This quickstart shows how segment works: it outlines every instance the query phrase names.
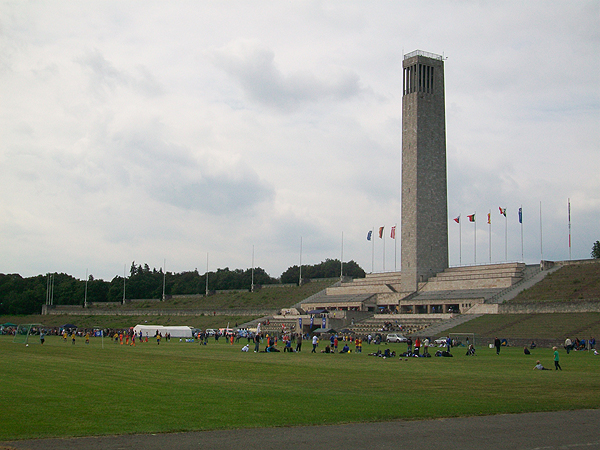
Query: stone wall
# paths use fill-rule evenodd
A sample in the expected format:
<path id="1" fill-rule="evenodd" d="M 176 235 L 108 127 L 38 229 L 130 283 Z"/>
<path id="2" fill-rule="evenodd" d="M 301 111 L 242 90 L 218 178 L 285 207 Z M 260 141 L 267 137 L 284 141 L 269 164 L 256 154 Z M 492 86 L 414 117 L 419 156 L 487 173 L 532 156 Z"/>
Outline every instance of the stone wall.
<path id="1" fill-rule="evenodd" d="M 586 301 L 572 301 L 568 302 L 543 302 L 519 304 L 504 303 L 498 305 L 498 313 L 503 314 L 521 314 L 544 313 L 573 313 L 596 312 L 600 312 L 600 302 Z"/>
<path id="2" fill-rule="evenodd" d="M 62 315 L 101 316 L 202 316 L 219 316 L 223 315 L 232 316 L 263 316 L 275 314 L 277 310 L 260 309 L 252 310 L 235 309 L 227 310 L 144 310 L 101 310 L 95 309 L 73 308 L 69 309 L 65 308 L 59 309 L 47 309 L 46 312 L 42 311 L 42 315 Z"/>

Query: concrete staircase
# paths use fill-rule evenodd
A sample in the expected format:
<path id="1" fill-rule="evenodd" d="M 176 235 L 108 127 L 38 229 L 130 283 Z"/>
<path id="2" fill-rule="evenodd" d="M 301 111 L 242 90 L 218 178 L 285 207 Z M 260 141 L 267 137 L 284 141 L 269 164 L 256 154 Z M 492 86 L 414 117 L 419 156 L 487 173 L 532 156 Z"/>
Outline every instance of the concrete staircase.
<path id="1" fill-rule="evenodd" d="M 548 275 L 563 267 L 557 264 L 549 270 L 541 271 L 538 265 L 531 265 L 525 267 L 523 280 L 498 293 L 485 302 L 488 303 L 502 303 L 506 301 L 511 300 L 524 290 L 530 288 L 544 279 Z"/>
<path id="2" fill-rule="evenodd" d="M 499 264 L 455 267 L 449 268 L 433 277 L 429 279 L 423 291 L 441 291 L 487 289 L 508 288 L 517 283 L 523 279 L 523 272 L 526 266 L 522 263 L 505 263 Z"/>
<path id="3" fill-rule="evenodd" d="M 419 331 L 418 334 L 422 336 L 436 337 L 441 335 L 447 330 L 459 325 L 467 322 L 483 315 L 484 314 L 462 314 L 450 319 L 440 323 L 435 324 Z"/>

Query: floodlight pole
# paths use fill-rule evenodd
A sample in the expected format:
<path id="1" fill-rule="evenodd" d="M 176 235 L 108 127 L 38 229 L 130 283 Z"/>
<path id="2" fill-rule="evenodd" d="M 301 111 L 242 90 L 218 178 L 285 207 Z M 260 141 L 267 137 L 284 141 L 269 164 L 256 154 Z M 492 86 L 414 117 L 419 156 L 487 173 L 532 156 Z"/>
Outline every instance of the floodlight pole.
<path id="1" fill-rule="evenodd" d="M 251 292 L 254 292 L 254 244 L 252 247 L 252 263 L 251 280 Z"/>
<path id="2" fill-rule="evenodd" d="M 126 264 L 124 264 L 124 268 L 123 285 L 123 294 L 122 305 L 125 305 L 126 287 Z"/>
<path id="3" fill-rule="evenodd" d="M 298 286 L 301 286 L 302 284 L 302 237 L 301 235 L 300 242 L 300 256 L 299 275 L 299 282 Z"/>
<path id="4" fill-rule="evenodd" d="M 88 269 L 86 269 L 86 280 L 85 285 L 84 302 L 84 308 L 87 308 L 87 295 L 88 277 Z"/>
<path id="5" fill-rule="evenodd" d="M 340 273 L 340 282 L 343 282 L 343 245 L 344 241 L 343 236 L 343 232 L 341 233 L 342 239 L 341 244 L 341 248 Z"/>
<path id="6" fill-rule="evenodd" d="M 166 274 L 166 259 L 164 259 L 163 268 L 163 284 L 162 297 L 162 301 L 165 301 L 165 292 Z"/>
<path id="7" fill-rule="evenodd" d="M 208 269 L 209 265 L 209 255 L 207 251 L 206 262 L 206 272 L 205 279 L 206 277 L 205 297 L 208 297 L 209 293 L 209 283 L 208 281 L 209 277 L 209 273 Z"/>

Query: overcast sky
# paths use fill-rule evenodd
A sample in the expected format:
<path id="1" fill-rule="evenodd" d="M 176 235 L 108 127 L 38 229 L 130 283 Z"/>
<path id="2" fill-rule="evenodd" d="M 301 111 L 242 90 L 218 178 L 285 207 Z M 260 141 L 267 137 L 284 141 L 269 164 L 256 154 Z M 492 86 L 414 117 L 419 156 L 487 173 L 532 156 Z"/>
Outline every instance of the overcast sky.
<path id="1" fill-rule="evenodd" d="M 179 1 L 0 1 L 0 273 L 19 273 L 24 276 L 63 271 L 83 280 L 86 272 L 109 281 L 133 261 L 169 271 L 206 270 L 208 253 L 209 268 L 251 268 L 254 245 L 254 263 L 275 277 L 300 261 L 301 238 L 303 265 L 341 257 L 345 260 L 356 260 L 367 272 L 400 269 L 400 240 L 390 240 L 390 227 L 400 224 L 402 55 L 419 49 L 445 56 L 450 265 L 489 262 L 487 212 L 492 210 L 492 261 L 521 260 L 521 232 L 517 212 L 523 206 L 524 259 L 529 264 L 547 260 L 568 260 L 568 198 L 571 202 L 572 259 L 589 258 L 593 242 L 600 239 L 600 10 L 598 1 L 518 1 L 463 2 L 353 1 Z M 385 225 L 385 240 L 375 239 L 374 253 L 366 232 Z M 465 216 L 476 212 L 477 254 L 474 249 L 474 225 Z M 507 207 L 507 221 L 499 214 L 498 207 Z M 451 220 L 461 214 L 461 227 Z M 462 253 L 459 249 L 459 228 L 462 232 Z"/>

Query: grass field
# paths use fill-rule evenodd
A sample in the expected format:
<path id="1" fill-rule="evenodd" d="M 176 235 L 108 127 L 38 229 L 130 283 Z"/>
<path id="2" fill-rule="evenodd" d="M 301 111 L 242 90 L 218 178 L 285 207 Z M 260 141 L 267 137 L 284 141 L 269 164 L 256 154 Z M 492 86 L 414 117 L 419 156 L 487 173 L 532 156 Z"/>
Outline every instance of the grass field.
<path id="1" fill-rule="evenodd" d="M 2 393 L 3 404 L 0 414 L 0 440 L 68 436 L 167 432 L 231 428 L 304 425 L 481 415 L 600 407 L 600 359 L 587 352 L 561 353 L 562 372 L 531 370 L 538 358 L 548 367 L 553 367 L 551 349 L 535 349 L 528 358 L 519 348 L 505 348 L 498 357 L 492 349 L 479 348 L 477 357 L 466 357 L 464 348 L 454 349 L 455 358 L 384 359 L 366 356 L 377 347 L 365 345 L 362 354 L 310 354 L 311 345 L 306 341 L 300 354 L 241 353 L 242 342 L 233 346 L 212 341 L 206 346 L 174 340 L 158 345 L 152 341 L 134 347 L 117 345 L 107 339 L 93 338 L 88 346 L 81 339 L 75 345 L 50 336 L 42 347 L 37 337 L 32 337 L 29 346 L 14 344 L 8 335 L 0 338 Z M 405 345 L 390 344 L 392 349 L 405 351 Z"/>

